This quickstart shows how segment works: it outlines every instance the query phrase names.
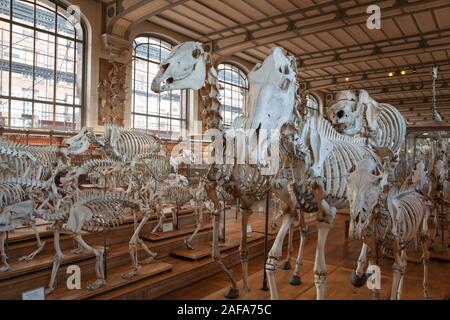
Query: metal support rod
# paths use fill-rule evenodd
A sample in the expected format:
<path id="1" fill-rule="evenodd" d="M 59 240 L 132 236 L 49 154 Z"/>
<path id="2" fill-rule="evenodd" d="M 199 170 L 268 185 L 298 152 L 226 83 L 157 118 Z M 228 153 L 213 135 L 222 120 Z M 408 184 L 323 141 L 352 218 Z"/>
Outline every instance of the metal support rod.
<path id="1" fill-rule="evenodd" d="M 444 229 L 445 217 L 443 205 L 443 201 L 440 201 L 440 210 L 441 216 L 439 220 L 441 220 L 441 241 L 443 248 L 444 246 Z"/>
<path id="2" fill-rule="evenodd" d="M 104 249 L 103 256 L 103 265 L 104 269 L 105 281 L 107 278 L 107 242 L 106 235 L 106 231 L 104 228 L 103 233 L 103 245 Z"/>
<path id="3" fill-rule="evenodd" d="M 225 242 L 226 240 L 226 210 L 225 197 L 223 193 L 222 192 L 223 206 L 223 221 L 222 236 L 223 234 L 222 241 Z"/>
<path id="4" fill-rule="evenodd" d="M 5 254 L 7 258 L 8 256 L 9 240 L 9 231 L 6 231 L 6 235 L 5 248 Z"/>
<path id="5" fill-rule="evenodd" d="M 238 215 L 240 207 L 240 200 L 238 197 L 236 200 L 236 210 L 235 214 L 236 213 L 235 217 L 236 221 L 238 219 Z"/>
<path id="6" fill-rule="evenodd" d="M 269 215 L 269 209 L 270 193 L 268 189 L 266 196 L 265 213 L 265 220 L 264 241 L 264 253 L 263 270 L 265 270 L 265 265 L 268 258 L 268 235 Z M 266 291 L 268 290 L 267 281 L 267 275 L 265 271 L 263 273 L 263 280 L 261 290 Z"/>
<path id="7" fill-rule="evenodd" d="M 179 227 L 179 206 L 177 202 L 176 209 L 176 228 L 178 231 Z"/>

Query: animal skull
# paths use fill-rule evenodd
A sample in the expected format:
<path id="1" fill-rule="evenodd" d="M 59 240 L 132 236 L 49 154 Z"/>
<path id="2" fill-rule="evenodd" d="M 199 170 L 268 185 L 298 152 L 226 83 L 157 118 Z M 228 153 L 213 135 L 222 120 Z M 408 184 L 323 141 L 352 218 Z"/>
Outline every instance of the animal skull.
<path id="1" fill-rule="evenodd" d="M 84 127 L 80 131 L 77 135 L 63 140 L 64 144 L 68 145 L 68 148 L 64 150 L 68 154 L 81 154 L 87 151 L 90 145 L 96 141 L 95 136 L 92 128 Z"/>
<path id="2" fill-rule="evenodd" d="M 364 124 L 367 124 L 370 130 L 377 130 L 377 123 L 376 121 L 378 113 L 380 109 L 377 102 L 369 96 L 368 92 L 364 90 L 359 90 L 358 97 L 352 90 L 345 90 L 338 93 L 335 104 L 332 105 L 329 110 L 329 117 L 333 125 L 339 125 L 343 127 L 343 133 L 352 135 L 360 133 Z"/>
<path id="3" fill-rule="evenodd" d="M 180 89 L 190 89 L 197 90 L 201 88 L 204 83 L 206 75 L 206 63 L 210 58 L 210 54 L 200 42 L 189 41 L 176 46 L 172 50 L 168 58 L 161 62 L 158 73 L 153 80 L 151 87 L 154 92 L 159 93 L 164 91 Z"/>
<path id="4" fill-rule="evenodd" d="M 364 159 L 357 163 L 355 170 L 350 172 L 348 179 L 347 196 L 350 206 L 350 214 L 349 237 L 351 239 L 360 239 L 363 237 L 365 229 L 370 221 L 371 215 L 378 201 L 381 190 L 380 183 L 384 175 L 375 175 L 372 173 L 376 168 L 375 162 L 371 159 Z"/>

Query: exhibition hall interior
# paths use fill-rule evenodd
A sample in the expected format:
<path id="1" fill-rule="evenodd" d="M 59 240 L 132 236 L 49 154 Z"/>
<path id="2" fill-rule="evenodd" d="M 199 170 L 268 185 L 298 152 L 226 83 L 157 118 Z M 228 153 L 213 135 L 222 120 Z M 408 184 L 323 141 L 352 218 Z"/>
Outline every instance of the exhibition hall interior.
<path id="1" fill-rule="evenodd" d="M 450 188 L 449 171 L 450 147 L 450 1 L 444 0 L 55 0 L 0 0 L 0 300 L 446 300 L 450 299 Z"/>

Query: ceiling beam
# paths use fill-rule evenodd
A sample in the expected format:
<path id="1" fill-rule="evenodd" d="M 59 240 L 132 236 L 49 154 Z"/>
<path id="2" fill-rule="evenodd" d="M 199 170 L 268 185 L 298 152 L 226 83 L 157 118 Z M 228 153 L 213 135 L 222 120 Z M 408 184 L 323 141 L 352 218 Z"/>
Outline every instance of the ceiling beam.
<path id="1" fill-rule="evenodd" d="M 142 0 L 130 6 L 116 15 L 108 24 L 107 29 L 107 33 L 128 40 L 125 34 L 129 33 L 130 28 L 136 26 L 136 24 L 144 21 L 167 10 L 174 8 L 176 6 L 184 4 L 187 0 L 154 0 L 150 1 L 146 0 Z"/>
<path id="2" fill-rule="evenodd" d="M 385 77 L 389 72 L 399 70 L 403 70 L 410 71 L 406 74 L 415 74 L 423 69 L 427 69 L 428 73 L 430 73 L 431 67 L 437 65 L 441 68 L 450 67 L 450 60 L 438 60 L 433 62 L 427 63 L 408 64 L 400 65 L 396 65 L 395 67 L 391 67 L 375 68 L 361 71 L 344 73 L 339 74 L 339 76 L 333 75 L 320 76 L 316 77 L 311 77 L 304 75 L 303 70 L 299 69 L 299 73 L 302 77 L 302 80 L 311 81 L 331 80 L 338 79 L 344 79 L 347 77 L 351 78 L 354 77 L 362 77 L 367 76 L 368 80 L 373 79 L 368 77 L 369 75 L 372 76 L 378 74 L 383 74 Z"/>
<path id="3" fill-rule="evenodd" d="M 169 0 L 172 2 L 171 3 L 167 5 L 154 10 L 151 12 L 147 13 L 139 18 L 133 21 L 127 28 L 124 33 L 124 35 L 125 39 L 129 39 L 131 33 L 134 28 L 138 25 L 151 18 L 152 17 L 157 15 L 163 12 L 184 4 L 191 0 Z"/>
<path id="4" fill-rule="evenodd" d="M 380 49 L 379 53 L 374 53 L 373 49 L 356 52 L 354 57 L 349 57 L 345 58 L 339 57 L 335 57 L 327 61 L 316 62 L 305 66 L 300 66 L 299 69 L 303 71 L 314 71 L 314 69 L 339 66 L 344 66 L 347 64 L 353 64 L 359 62 L 364 62 L 372 60 L 377 60 L 385 58 L 393 58 L 422 53 L 429 53 L 439 51 L 444 51 L 448 49 L 448 42 L 444 41 L 450 41 L 450 35 L 445 38 L 439 39 L 441 43 L 430 43 L 429 40 L 419 41 L 411 44 L 411 48 L 399 48 L 392 50 L 386 50 Z"/>
<path id="5" fill-rule="evenodd" d="M 367 4 L 363 5 L 357 5 L 336 11 L 324 14 L 320 13 L 300 20 L 287 22 L 264 28 L 259 28 L 253 31 L 247 31 L 238 33 L 234 35 L 213 40 L 213 48 L 216 54 L 221 55 L 231 55 L 236 52 L 257 46 L 268 44 L 277 41 L 286 40 L 326 31 L 338 30 L 350 26 L 364 24 L 369 16 L 366 12 Z M 420 2 L 416 2 L 394 1 L 389 7 L 385 2 L 382 9 L 383 19 L 401 16 L 405 14 L 405 9 L 408 9 L 408 13 L 416 13 L 428 11 L 432 8 L 448 7 L 448 2 L 439 0 L 434 1 Z M 350 12 L 357 12 L 355 15 Z"/>
<path id="6" fill-rule="evenodd" d="M 346 90 L 354 85 L 359 84 L 364 84 L 366 88 L 370 91 L 372 87 L 370 85 L 371 82 L 379 82 L 393 80 L 407 80 L 413 78 L 423 78 L 428 80 L 423 81 L 424 85 L 431 82 L 431 74 L 429 70 L 427 71 L 419 72 L 403 75 L 405 76 L 389 77 L 385 75 L 378 77 L 365 78 L 361 75 L 358 80 L 351 76 L 349 81 L 338 81 L 336 80 L 326 84 L 316 85 L 313 83 L 316 81 L 304 81 L 300 80 L 300 83 L 306 82 L 311 90 L 322 90 L 326 89 L 332 92 L 337 91 Z M 378 87 L 391 86 L 395 86 L 408 85 L 410 82 L 406 82 L 402 84 L 386 84 Z M 449 84 L 447 80 L 440 79 L 437 84 L 441 86 L 445 83 Z M 440 75 L 450 75 L 450 70 L 441 72 L 440 71 Z"/>
<path id="7" fill-rule="evenodd" d="M 393 48 L 397 46 L 403 46 L 410 44 L 418 45 L 422 47 L 428 46 L 428 41 L 436 39 L 441 39 L 444 37 L 450 37 L 450 28 L 442 30 L 417 34 L 413 35 L 394 38 L 388 38 L 384 40 L 361 43 L 351 46 L 344 46 L 327 50 L 312 52 L 297 56 L 298 63 L 300 67 L 309 67 L 310 65 L 314 65 L 315 61 L 320 62 L 325 58 L 329 58 L 333 61 L 341 60 L 345 61 L 349 57 L 355 57 L 355 53 L 359 53 L 366 56 L 369 51 L 373 56 L 383 52 L 383 50 L 388 49 L 388 52 L 394 52 Z"/>

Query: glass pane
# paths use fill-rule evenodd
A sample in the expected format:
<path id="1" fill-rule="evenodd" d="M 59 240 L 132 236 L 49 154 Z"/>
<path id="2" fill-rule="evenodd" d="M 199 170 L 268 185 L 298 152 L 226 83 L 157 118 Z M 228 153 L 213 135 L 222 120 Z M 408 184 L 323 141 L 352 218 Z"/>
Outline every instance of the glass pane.
<path id="1" fill-rule="evenodd" d="M 146 95 L 141 92 L 136 92 L 134 96 L 134 112 L 141 113 L 147 113 L 146 99 Z"/>
<path id="2" fill-rule="evenodd" d="M 154 63 L 148 63 L 148 69 L 149 81 L 151 82 L 156 75 L 158 71 L 159 67 L 159 65 Z"/>
<path id="3" fill-rule="evenodd" d="M 149 93 L 148 104 L 148 113 L 151 114 L 158 115 L 159 105 L 159 95 L 151 92 Z"/>
<path id="4" fill-rule="evenodd" d="M 9 24 L 0 20 L 0 80 L 0 95 L 9 95 L 9 41 L 10 39 Z M 1 8 L 1 2 L 0 3 Z M 0 0 L 1 1 L 5 0 Z"/>
<path id="5" fill-rule="evenodd" d="M 149 63 L 145 61 L 140 59 L 136 59 L 134 60 L 135 66 L 135 70 L 141 71 L 143 72 L 147 72 L 147 65 Z"/>
<path id="6" fill-rule="evenodd" d="M 28 128 L 32 126 L 32 103 L 27 101 L 11 100 L 11 126 L 16 127 L 21 127 Z"/>
<path id="7" fill-rule="evenodd" d="M 55 11 L 55 7 L 56 7 L 54 3 L 50 0 L 37 0 L 36 3 L 37 5 L 45 8 L 53 12 Z M 39 10 L 39 8 L 36 9 Z"/>
<path id="8" fill-rule="evenodd" d="M 171 131 L 173 134 L 173 135 L 182 133 L 181 132 L 181 121 L 179 120 L 173 120 L 172 118 L 171 123 Z"/>
<path id="9" fill-rule="evenodd" d="M 19 22 L 23 24 L 30 25 L 34 25 L 34 5 L 31 3 L 21 0 L 13 0 L 13 21 Z"/>
<path id="10" fill-rule="evenodd" d="M 75 77 L 76 81 L 75 86 L 75 99 L 74 103 L 77 105 L 81 105 L 83 80 L 83 44 L 78 42 L 76 43 L 76 47 L 75 68 L 76 68 Z"/>
<path id="11" fill-rule="evenodd" d="M 74 103 L 73 102 L 74 87 L 75 83 L 74 72 L 75 62 L 74 64 L 75 43 L 74 41 L 68 40 L 61 38 L 57 38 L 57 45 L 56 78 L 57 80 L 56 85 L 57 87 L 56 102 L 70 104 Z"/>
<path id="12" fill-rule="evenodd" d="M 72 130 L 74 126 L 73 119 L 73 109 L 72 107 L 62 106 L 56 106 L 55 121 L 55 129 L 64 130 Z"/>
<path id="13" fill-rule="evenodd" d="M 52 128 L 53 126 L 53 105 L 47 104 L 35 103 L 34 108 L 34 127 L 39 128 Z"/>
<path id="14" fill-rule="evenodd" d="M 36 6 L 36 28 L 43 29 L 48 31 L 55 32 L 56 18 L 55 12 L 48 9 L 40 6 Z"/>
<path id="15" fill-rule="evenodd" d="M 55 37 L 46 33 L 36 31 L 35 58 L 35 76 L 34 99 L 40 100 L 53 101 L 54 93 L 54 63 Z"/>
<path id="16" fill-rule="evenodd" d="M 3 18 L 8 19 L 9 21 L 10 15 L 10 8 L 11 0 L 0 0 L 0 17 Z"/>
<path id="17" fill-rule="evenodd" d="M 77 130 L 80 130 L 81 128 L 81 108 L 74 108 L 75 114 L 75 119 L 74 117 L 75 123 L 75 128 L 73 129 Z"/>
<path id="18" fill-rule="evenodd" d="M 66 10 L 59 7 L 58 6 L 57 25 L 57 32 L 59 35 L 63 35 L 71 38 L 75 38 L 75 29 L 73 25 L 64 17 L 68 14 Z"/>
<path id="19" fill-rule="evenodd" d="M 153 132 L 158 132 L 159 130 L 159 119 L 155 117 L 148 117 L 148 129 L 152 131 Z"/>
<path id="20" fill-rule="evenodd" d="M 170 119 L 160 118 L 160 135 L 166 138 L 170 138 Z"/>
<path id="21" fill-rule="evenodd" d="M 140 58 L 147 59 L 148 57 L 148 45 L 144 44 L 137 44 L 135 47 L 134 55 Z"/>
<path id="22" fill-rule="evenodd" d="M 161 60 L 160 59 L 160 47 L 157 45 L 150 44 L 148 47 L 149 53 L 149 57 L 147 58 L 151 61 L 157 62 L 158 64 Z"/>
<path id="23" fill-rule="evenodd" d="M 164 92 L 160 94 L 160 115 L 163 116 L 170 117 L 171 101 L 171 96 L 170 92 Z"/>
<path id="24" fill-rule="evenodd" d="M 8 110 L 8 100 L 6 99 L 0 99 L 0 126 L 7 126 L 9 125 L 8 120 L 9 111 Z"/>
<path id="25" fill-rule="evenodd" d="M 146 116 L 138 115 L 134 115 L 134 128 L 141 129 L 146 129 Z"/>
<path id="26" fill-rule="evenodd" d="M 180 90 L 175 90 L 177 91 L 172 91 L 172 96 L 171 115 L 173 117 L 181 117 L 181 94 Z"/>
<path id="27" fill-rule="evenodd" d="M 13 25 L 12 46 L 12 86 L 11 95 L 17 97 L 28 98 L 32 98 L 33 78 L 33 37 L 34 33 L 32 29 L 24 28 L 20 26 Z"/>

